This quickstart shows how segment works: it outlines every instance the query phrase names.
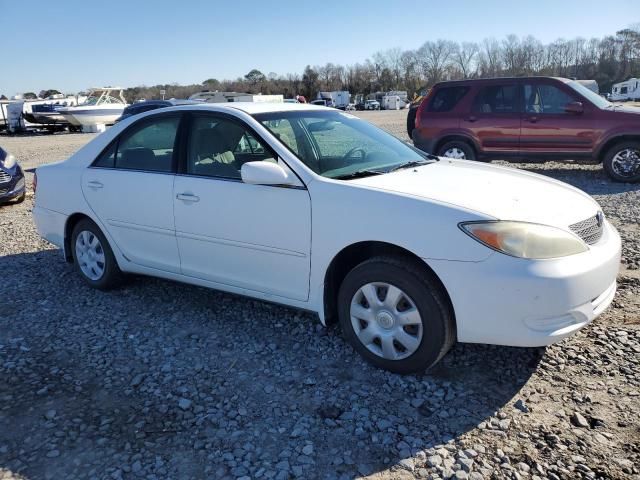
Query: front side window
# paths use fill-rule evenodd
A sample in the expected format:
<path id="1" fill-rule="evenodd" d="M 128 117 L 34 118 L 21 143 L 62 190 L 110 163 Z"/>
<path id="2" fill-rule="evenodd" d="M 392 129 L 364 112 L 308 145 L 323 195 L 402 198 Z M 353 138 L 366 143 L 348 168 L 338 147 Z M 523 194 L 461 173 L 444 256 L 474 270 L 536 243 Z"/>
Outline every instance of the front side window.
<path id="1" fill-rule="evenodd" d="M 358 172 L 377 174 L 384 173 L 404 164 L 415 162 L 420 163 L 428 162 L 426 155 L 409 146 L 395 137 L 352 115 L 340 112 L 319 112 L 307 111 L 281 112 L 255 115 L 256 119 L 262 123 L 265 127 L 314 172 L 329 178 L 346 178 Z M 282 135 L 283 124 L 287 125 L 288 135 Z"/>
<path id="2" fill-rule="evenodd" d="M 492 114 L 496 114 L 515 113 L 519 112 L 518 103 L 518 88 L 516 84 L 510 85 L 493 85 L 482 88 L 474 99 L 472 110 L 477 113 Z"/>
<path id="3" fill-rule="evenodd" d="M 244 163 L 252 161 L 277 161 L 277 157 L 271 150 L 255 137 L 253 133 L 239 123 L 228 119 L 212 116 L 201 116 L 193 118 L 190 129 L 187 152 L 187 174 L 193 175 L 234 179 L 241 179 L 241 168 Z"/>
<path id="4" fill-rule="evenodd" d="M 93 164 L 94 167 L 112 168 L 169 173 L 173 171 L 173 157 L 175 142 L 180 118 L 179 116 L 158 118 L 134 125 L 122 133 L 96 160 Z"/>
<path id="5" fill-rule="evenodd" d="M 452 86 L 450 87 L 440 87 L 435 93 L 428 106 L 427 111 L 432 112 L 437 112 L 442 113 L 451 111 L 465 95 L 469 89 L 469 87 L 463 86 Z"/>
<path id="6" fill-rule="evenodd" d="M 524 88 L 526 111 L 527 113 L 546 114 L 564 114 L 566 105 L 574 101 L 570 95 L 553 85 L 545 84 L 540 84 L 536 85 L 526 84 Z"/>

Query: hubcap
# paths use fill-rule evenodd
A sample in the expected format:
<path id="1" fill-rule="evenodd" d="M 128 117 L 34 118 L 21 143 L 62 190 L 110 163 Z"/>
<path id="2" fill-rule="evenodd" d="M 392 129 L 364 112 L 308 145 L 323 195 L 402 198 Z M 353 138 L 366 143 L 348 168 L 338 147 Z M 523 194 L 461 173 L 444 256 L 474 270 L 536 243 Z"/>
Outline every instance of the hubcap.
<path id="1" fill-rule="evenodd" d="M 98 238 L 90 231 L 84 230 L 78 235 L 75 244 L 75 251 L 78 264 L 83 274 L 89 279 L 94 281 L 98 280 L 103 276 L 105 269 L 105 256 L 103 248 Z"/>
<path id="2" fill-rule="evenodd" d="M 445 157 L 457 159 L 466 159 L 466 155 L 465 155 L 464 151 L 457 147 L 452 147 L 445 151 L 443 156 Z"/>
<path id="3" fill-rule="evenodd" d="M 420 345 L 423 333 L 423 327 L 420 314 L 413 300 L 403 291 L 392 284 L 380 282 L 366 284 L 356 291 L 352 299 L 350 309 L 351 324 L 358 339 L 368 350 L 380 357 L 390 360 L 400 360 L 408 357 L 414 353 Z"/>
<path id="4" fill-rule="evenodd" d="M 640 169 L 640 151 L 636 149 L 623 149 L 615 154 L 612 160 L 612 170 L 618 175 L 622 177 L 631 177 L 637 174 Z"/>

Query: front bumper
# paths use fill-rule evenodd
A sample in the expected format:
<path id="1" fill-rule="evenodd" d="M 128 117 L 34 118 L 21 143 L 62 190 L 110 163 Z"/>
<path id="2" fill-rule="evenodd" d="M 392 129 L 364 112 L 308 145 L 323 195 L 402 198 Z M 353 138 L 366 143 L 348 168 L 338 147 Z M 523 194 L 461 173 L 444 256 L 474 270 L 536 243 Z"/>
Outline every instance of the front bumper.
<path id="1" fill-rule="evenodd" d="M 615 294 L 617 274 L 620 266 L 621 244 L 620 238 L 614 227 L 606 221 L 603 237 L 585 253 L 557 259 L 541 260 L 530 260 L 520 259 L 497 253 L 480 262 L 455 262 L 440 260 L 426 260 L 446 286 L 453 305 L 457 324 L 457 335 L 460 342 L 481 343 L 529 347 L 549 345 L 570 335 L 591 322 L 609 306 Z"/>
<path id="2" fill-rule="evenodd" d="M 12 169 L 1 169 L 10 176 L 10 180 L 0 183 L 0 202 L 8 201 L 21 196 L 25 194 L 26 190 L 25 179 L 24 174 L 19 165 L 15 165 Z"/>

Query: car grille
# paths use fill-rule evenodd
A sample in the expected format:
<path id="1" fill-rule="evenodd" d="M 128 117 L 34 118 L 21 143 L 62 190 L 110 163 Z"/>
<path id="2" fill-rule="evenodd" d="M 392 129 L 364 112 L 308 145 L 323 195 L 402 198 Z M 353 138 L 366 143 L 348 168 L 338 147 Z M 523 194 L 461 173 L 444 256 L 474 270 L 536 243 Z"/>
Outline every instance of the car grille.
<path id="1" fill-rule="evenodd" d="M 2 170 L 0 170 L 0 183 L 6 183 L 10 181 L 12 177 L 9 174 Z"/>
<path id="2" fill-rule="evenodd" d="M 602 236 L 603 231 L 604 218 L 601 213 L 577 223 L 570 225 L 570 229 L 589 245 L 592 245 L 598 242 Z"/>
<path id="3" fill-rule="evenodd" d="M 0 195 L 4 195 L 10 191 L 6 188 L 0 188 Z"/>

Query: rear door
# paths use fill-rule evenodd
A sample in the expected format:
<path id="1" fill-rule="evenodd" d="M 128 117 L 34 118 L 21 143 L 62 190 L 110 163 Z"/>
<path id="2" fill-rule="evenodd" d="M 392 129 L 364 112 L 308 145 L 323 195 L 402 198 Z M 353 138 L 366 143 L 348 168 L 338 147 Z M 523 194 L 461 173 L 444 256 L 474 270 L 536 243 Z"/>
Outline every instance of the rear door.
<path id="1" fill-rule="evenodd" d="M 471 111 L 461 119 L 460 129 L 468 130 L 479 145 L 481 152 L 489 157 L 517 157 L 519 152 L 521 121 L 521 97 L 519 84 L 515 80 L 486 85 L 478 90 L 471 105 Z"/>
<path id="2" fill-rule="evenodd" d="M 524 108 L 520 141 L 522 157 L 541 158 L 556 158 L 571 159 L 590 156 L 594 146 L 595 131 L 594 127 L 593 112 L 588 102 L 583 102 L 584 111 L 580 113 L 570 113 L 565 110 L 566 105 L 572 102 L 577 102 L 583 100 L 571 88 L 559 82 L 548 79 L 527 80 L 524 84 Z"/>
<path id="3" fill-rule="evenodd" d="M 129 261 L 142 266 L 177 273 L 181 272 L 173 216 L 173 183 L 175 179 L 177 134 L 180 118 L 179 114 L 165 114 L 153 116 L 135 123 L 120 135 L 83 174 L 82 189 L 88 203 L 114 240 L 117 246 Z"/>

